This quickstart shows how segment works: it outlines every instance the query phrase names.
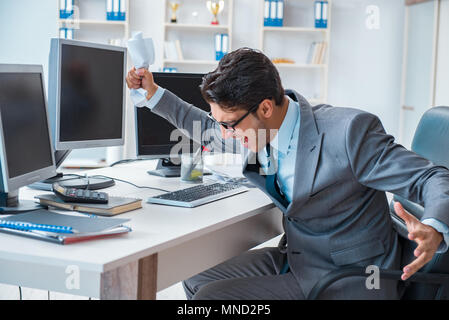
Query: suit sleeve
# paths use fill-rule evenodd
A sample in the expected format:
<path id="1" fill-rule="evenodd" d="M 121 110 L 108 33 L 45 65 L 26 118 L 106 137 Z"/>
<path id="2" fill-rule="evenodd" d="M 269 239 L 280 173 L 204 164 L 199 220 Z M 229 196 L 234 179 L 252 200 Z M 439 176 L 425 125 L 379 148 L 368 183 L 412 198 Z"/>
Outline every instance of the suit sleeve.
<path id="1" fill-rule="evenodd" d="M 361 184 L 371 188 L 394 193 L 421 205 L 425 208 L 422 219 L 434 218 L 449 226 L 449 172 L 445 167 L 435 165 L 430 161 L 394 142 L 394 137 L 386 133 L 379 119 L 370 113 L 360 113 L 347 122 L 345 139 L 347 152 L 353 174 Z"/>
<path id="2" fill-rule="evenodd" d="M 221 136 L 221 131 L 218 124 L 207 116 L 206 112 L 184 101 L 165 88 L 164 93 L 155 106 L 151 108 L 152 112 L 160 116 L 168 121 L 197 143 L 205 145 L 211 152 L 220 152 L 239 153 L 241 148 L 236 139 L 223 139 Z"/>

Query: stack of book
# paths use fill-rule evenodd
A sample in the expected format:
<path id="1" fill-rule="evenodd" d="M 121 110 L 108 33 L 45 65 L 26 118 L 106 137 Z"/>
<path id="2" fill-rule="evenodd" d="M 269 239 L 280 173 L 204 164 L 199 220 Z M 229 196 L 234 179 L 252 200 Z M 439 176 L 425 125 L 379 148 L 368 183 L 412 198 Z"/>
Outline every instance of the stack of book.
<path id="1" fill-rule="evenodd" d="M 327 48 L 327 43 L 325 42 L 313 42 L 310 47 L 306 63 L 309 64 L 324 64 L 325 62 L 325 55 Z"/>

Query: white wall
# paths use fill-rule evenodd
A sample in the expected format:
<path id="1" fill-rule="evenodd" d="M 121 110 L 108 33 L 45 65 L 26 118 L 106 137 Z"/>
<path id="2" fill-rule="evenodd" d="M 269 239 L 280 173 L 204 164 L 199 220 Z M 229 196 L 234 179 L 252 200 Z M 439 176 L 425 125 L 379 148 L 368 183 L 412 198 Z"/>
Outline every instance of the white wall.
<path id="1" fill-rule="evenodd" d="M 329 102 L 334 105 L 356 107 L 373 113 L 379 116 L 382 121 L 387 132 L 397 136 L 398 132 L 399 113 L 401 89 L 401 81 L 403 46 L 404 14 L 404 1 L 398 0 L 334 0 L 332 23 L 330 64 L 329 77 Z M 368 5 L 378 5 L 380 16 L 380 28 L 371 30 L 366 27 L 365 23 L 367 18 L 366 9 Z"/>
<path id="2" fill-rule="evenodd" d="M 380 117 L 387 131 L 396 136 L 398 132 L 398 126 L 401 83 L 402 52 L 404 17 L 404 2 L 400 0 L 333 0 L 333 7 L 329 80 L 329 103 L 338 106 L 349 106 L 359 108 L 374 113 Z M 252 0 L 235 0 L 232 49 L 244 46 L 259 48 L 259 7 L 260 1 Z M 154 1 L 132 0 L 131 7 L 131 30 L 142 30 L 149 36 L 154 38 L 157 46 L 162 46 L 163 16 L 164 9 L 161 0 Z M 380 28 L 376 30 L 368 30 L 365 24 L 367 18 L 366 7 L 373 4 L 380 8 Z M 157 66 L 161 65 L 162 51 L 158 50 Z M 288 44 L 282 43 L 283 39 L 279 39 L 279 45 L 288 49 Z M 293 88 L 300 93 L 302 88 Z"/>
<path id="3" fill-rule="evenodd" d="M 50 45 L 50 38 L 57 36 L 58 25 L 57 24 L 58 15 L 57 10 L 57 0 L 0 0 L 0 63 L 41 64 L 42 63 L 46 79 L 48 75 L 48 56 Z"/>
<path id="4" fill-rule="evenodd" d="M 402 55 L 402 41 L 404 18 L 403 0 L 333 0 L 333 8 L 329 81 L 329 102 L 337 106 L 352 106 L 377 114 L 383 122 L 387 132 L 397 135 L 398 129 Z M 0 0 L 0 63 L 42 63 L 46 72 L 50 37 L 57 35 L 57 0 Z M 157 47 L 161 49 L 164 17 L 163 0 L 130 0 L 130 31 L 142 30 L 145 36 L 152 36 Z M 234 49 L 244 46 L 259 47 L 259 0 L 234 0 L 234 36 L 232 45 Z M 380 30 L 368 30 L 365 25 L 367 15 L 365 11 L 368 5 L 377 5 L 380 10 Z M 127 115 L 128 141 L 126 148 L 126 155 L 131 156 L 135 154 L 133 109 L 129 107 Z M 155 71 L 161 64 L 163 50 L 157 50 Z M 289 47 L 279 39 L 279 45 Z M 293 88 L 300 92 L 302 88 Z"/>

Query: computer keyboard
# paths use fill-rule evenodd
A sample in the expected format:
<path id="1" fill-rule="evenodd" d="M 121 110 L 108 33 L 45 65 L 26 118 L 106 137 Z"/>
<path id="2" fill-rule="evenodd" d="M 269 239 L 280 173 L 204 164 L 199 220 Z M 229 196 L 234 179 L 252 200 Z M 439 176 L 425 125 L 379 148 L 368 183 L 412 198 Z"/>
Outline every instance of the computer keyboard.
<path id="1" fill-rule="evenodd" d="M 214 183 L 210 184 L 199 185 L 167 193 L 157 196 L 149 198 L 147 202 L 150 203 L 167 205 L 185 207 L 195 207 L 201 205 L 227 197 L 247 191 L 249 189 L 237 183 Z"/>

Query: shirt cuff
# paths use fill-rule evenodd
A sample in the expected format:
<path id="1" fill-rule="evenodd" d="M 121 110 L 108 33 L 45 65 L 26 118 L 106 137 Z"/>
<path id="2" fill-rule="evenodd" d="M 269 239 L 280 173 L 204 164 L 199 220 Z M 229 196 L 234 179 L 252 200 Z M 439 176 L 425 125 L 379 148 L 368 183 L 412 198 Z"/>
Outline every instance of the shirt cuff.
<path id="1" fill-rule="evenodd" d="M 163 95 L 166 89 L 159 87 L 158 88 L 154 95 L 147 101 L 146 105 L 149 109 L 153 109 L 159 102 Z"/>
<path id="2" fill-rule="evenodd" d="M 432 227 L 439 232 L 443 234 L 443 240 L 437 250 L 436 253 L 443 253 L 447 251 L 449 242 L 449 227 L 445 224 L 438 220 L 433 218 L 428 218 L 424 220 L 423 219 L 422 223 Z"/>

